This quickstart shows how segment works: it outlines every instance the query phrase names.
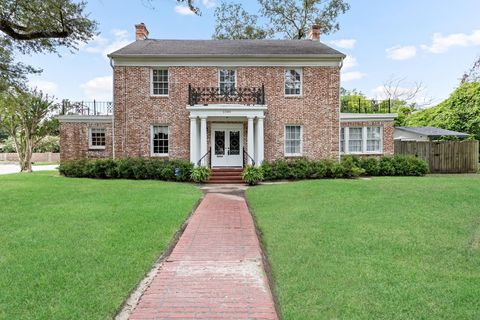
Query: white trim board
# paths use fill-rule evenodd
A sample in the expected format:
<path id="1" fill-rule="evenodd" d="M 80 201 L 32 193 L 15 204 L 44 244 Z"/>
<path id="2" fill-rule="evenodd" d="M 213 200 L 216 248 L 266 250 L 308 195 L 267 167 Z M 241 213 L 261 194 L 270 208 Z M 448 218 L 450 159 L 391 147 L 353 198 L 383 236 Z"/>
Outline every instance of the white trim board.
<path id="1" fill-rule="evenodd" d="M 114 66 L 134 66 L 157 67 L 181 66 L 204 67 L 210 66 L 215 67 L 256 67 L 269 66 L 292 67 L 317 67 L 321 66 L 328 67 L 340 67 L 342 62 L 341 58 L 317 58 L 301 57 L 256 57 L 252 58 L 230 57 L 189 57 L 185 58 L 181 57 L 119 57 L 114 59 Z"/>
<path id="2" fill-rule="evenodd" d="M 399 115 L 395 113 L 376 114 L 372 114 L 352 113 L 340 113 L 340 121 L 342 122 L 359 121 L 392 121 Z"/>
<path id="3" fill-rule="evenodd" d="M 59 121 L 60 122 L 64 122 L 69 123 L 67 122 L 78 123 L 111 123 L 114 117 L 110 115 L 106 116 L 102 116 L 98 115 L 94 116 L 74 115 L 63 115 L 57 117 Z"/>

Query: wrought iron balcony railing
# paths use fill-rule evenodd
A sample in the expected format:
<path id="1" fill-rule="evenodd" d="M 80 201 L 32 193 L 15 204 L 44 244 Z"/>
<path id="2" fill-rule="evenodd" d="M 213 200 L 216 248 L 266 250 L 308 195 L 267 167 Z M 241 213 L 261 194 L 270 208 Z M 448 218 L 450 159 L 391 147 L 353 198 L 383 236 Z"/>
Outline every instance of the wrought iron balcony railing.
<path id="1" fill-rule="evenodd" d="M 249 105 L 265 105 L 265 91 L 263 83 L 261 87 L 239 87 L 228 89 L 222 89 L 219 87 L 194 87 L 189 84 L 189 89 L 188 104 L 191 106 L 197 105 L 222 104 L 222 103 L 229 104 L 235 103 Z"/>
<path id="2" fill-rule="evenodd" d="M 391 99 L 385 100 L 378 100 L 352 97 L 353 98 L 345 97 L 341 97 L 341 112 L 346 113 L 390 113 L 395 110 L 396 106 Z"/>
<path id="3" fill-rule="evenodd" d="M 113 115 L 113 102 L 105 101 L 95 101 L 97 100 L 89 101 L 73 102 L 65 99 L 62 103 L 61 115 L 79 115 L 90 116 Z"/>

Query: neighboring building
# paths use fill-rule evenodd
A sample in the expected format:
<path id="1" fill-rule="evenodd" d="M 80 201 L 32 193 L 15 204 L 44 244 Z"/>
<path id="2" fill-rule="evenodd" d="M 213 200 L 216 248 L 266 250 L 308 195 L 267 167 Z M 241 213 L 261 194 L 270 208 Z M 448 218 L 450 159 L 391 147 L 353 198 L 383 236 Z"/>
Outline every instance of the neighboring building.
<path id="1" fill-rule="evenodd" d="M 395 127 L 394 134 L 394 140 L 411 141 L 429 141 L 438 139 L 442 137 L 453 137 L 461 139 L 467 138 L 471 135 L 468 134 L 439 128 L 426 126 L 420 127 Z"/>
<path id="2" fill-rule="evenodd" d="M 379 113 L 365 114 L 340 112 L 340 71 L 345 55 L 321 43 L 318 27 L 311 27 L 309 40 L 148 40 L 148 31 L 143 23 L 136 26 L 136 41 L 109 55 L 113 65 L 114 93 L 113 105 L 81 104 L 65 109 L 64 115 L 59 117 L 61 124 L 61 160 L 84 158 L 154 157 L 190 159 L 191 163 L 221 167 L 241 167 L 248 163 L 260 164 L 264 159 L 269 160 L 302 157 L 313 159 L 338 159 L 342 153 L 377 155 L 393 153 L 393 120 L 396 115 L 391 113 Z"/>

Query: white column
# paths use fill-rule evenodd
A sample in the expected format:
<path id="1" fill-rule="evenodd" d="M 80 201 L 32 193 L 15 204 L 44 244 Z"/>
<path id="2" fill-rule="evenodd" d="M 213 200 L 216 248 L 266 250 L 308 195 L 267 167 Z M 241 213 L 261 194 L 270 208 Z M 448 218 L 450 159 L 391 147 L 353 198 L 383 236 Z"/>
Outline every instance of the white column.
<path id="1" fill-rule="evenodd" d="M 249 158 L 247 155 L 247 162 L 250 166 L 252 163 L 252 161 L 250 157 L 254 157 L 254 117 L 248 117 L 248 129 L 247 133 L 248 137 L 247 141 L 248 147 L 247 151 L 249 156 Z"/>
<path id="2" fill-rule="evenodd" d="M 254 143 L 255 141 L 254 148 L 254 155 L 253 157 L 255 161 L 256 164 L 258 161 L 257 156 L 258 158 L 258 145 L 257 141 L 258 137 L 258 126 L 254 121 Z"/>
<path id="3" fill-rule="evenodd" d="M 262 116 L 257 118 L 256 142 L 256 156 L 257 166 L 261 165 L 264 159 L 264 116 Z"/>
<path id="4" fill-rule="evenodd" d="M 191 116 L 190 117 L 190 160 L 192 164 L 196 165 L 196 164 L 199 159 L 198 160 L 197 144 L 198 146 L 197 140 L 198 142 L 197 135 L 197 117 Z"/>
<path id="5" fill-rule="evenodd" d="M 200 157 L 202 157 L 206 154 L 207 150 L 207 117 L 200 117 L 201 122 L 200 129 Z M 206 165 L 207 161 L 206 157 L 202 159 L 201 164 L 202 166 Z"/>

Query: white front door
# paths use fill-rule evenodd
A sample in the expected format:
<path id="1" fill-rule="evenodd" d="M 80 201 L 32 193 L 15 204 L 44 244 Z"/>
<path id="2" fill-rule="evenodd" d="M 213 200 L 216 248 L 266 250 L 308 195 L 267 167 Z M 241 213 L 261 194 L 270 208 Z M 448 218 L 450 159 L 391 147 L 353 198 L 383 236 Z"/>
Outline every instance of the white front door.
<path id="1" fill-rule="evenodd" d="M 212 162 L 212 167 L 243 167 L 243 124 L 212 124 L 211 146 Z"/>

